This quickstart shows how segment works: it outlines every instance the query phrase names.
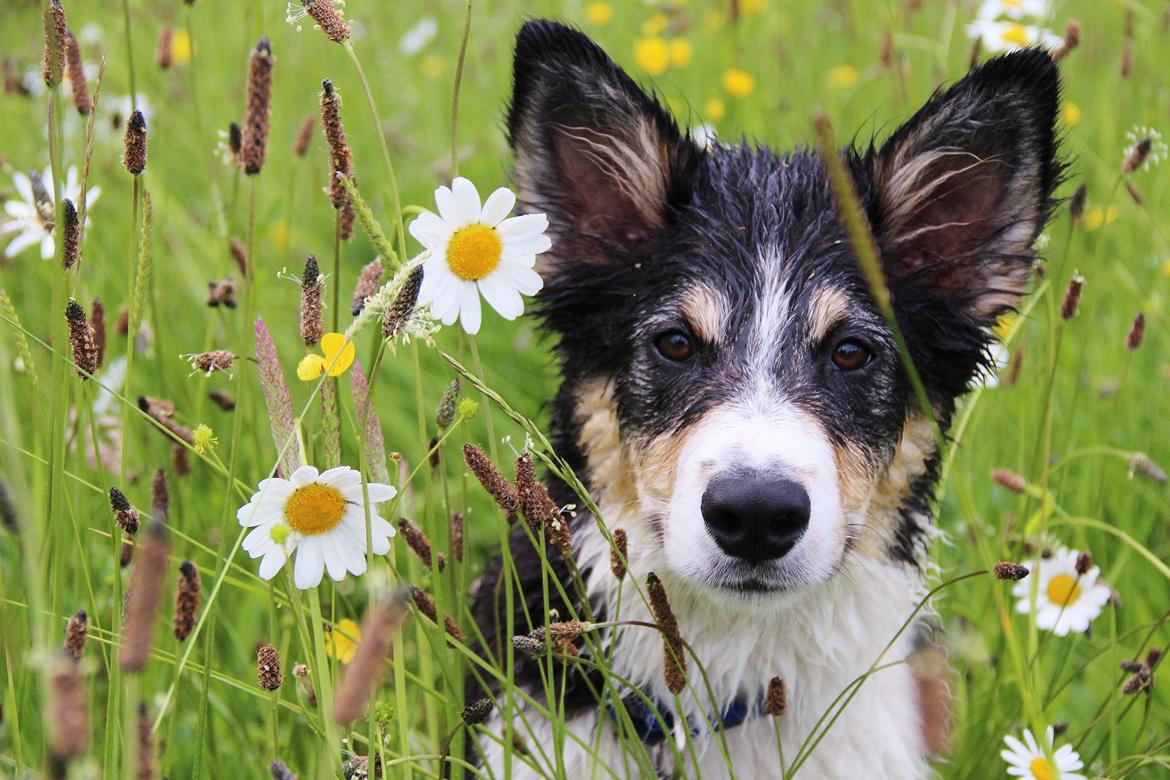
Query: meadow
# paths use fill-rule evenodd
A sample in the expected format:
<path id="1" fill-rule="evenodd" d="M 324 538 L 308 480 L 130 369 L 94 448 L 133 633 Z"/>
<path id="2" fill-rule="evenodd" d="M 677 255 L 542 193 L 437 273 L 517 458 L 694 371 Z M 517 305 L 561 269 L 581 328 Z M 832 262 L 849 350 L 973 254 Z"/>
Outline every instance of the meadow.
<path id="1" fill-rule="evenodd" d="M 486 305 L 477 335 L 408 308 L 386 339 L 380 319 L 409 288 L 424 247 L 404 229 L 456 175 L 469 178 L 484 196 L 511 183 L 505 117 L 514 34 L 526 17 L 549 16 L 581 26 L 687 125 L 714 139 L 815 146 L 814 116 L 826 115 L 841 139 L 883 138 L 931 94 L 999 47 L 1030 41 L 1061 47 L 1063 205 L 1041 238 L 1044 268 L 1019 314 L 999 323 L 998 370 L 963 400 L 951 430 L 938 495 L 931 581 L 950 582 L 929 602 L 948 652 L 953 729 L 936 771 L 946 779 L 1005 776 L 1004 737 L 1056 729 L 1044 780 L 1058 776 L 1056 748 L 1070 744 L 1093 779 L 1170 776 L 1170 687 L 1158 684 L 1160 653 L 1170 649 L 1170 336 L 1170 163 L 1160 132 L 1170 132 L 1170 4 L 1148 0 L 1070 0 L 1047 4 L 1035 28 L 988 28 L 978 49 L 969 33 L 981 3 L 951 0 L 492 2 L 348 0 L 337 43 L 294 3 L 214 0 L 63 4 L 87 83 L 88 113 L 78 111 L 77 66 L 41 61 L 54 9 L 31 0 L 4 0 L 0 30 L 0 204 L 0 278 L 0 777 L 282 777 L 274 759 L 301 777 L 363 776 L 373 755 L 387 777 L 487 776 L 462 758 L 482 712 L 465 708 L 463 681 L 469 671 L 503 686 L 495 707 L 511 707 L 510 659 L 477 660 L 468 593 L 508 533 L 508 520 L 465 465 L 463 445 L 477 444 L 510 480 L 516 456 L 529 451 L 540 476 L 575 482 L 544 436 L 558 377 L 549 342 L 530 313 L 508 322 Z M 367 524 L 410 518 L 384 555 L 362 549 L 352 564 L 367 571 L 300 588 L 290 564 L 265 580 L 236 517 L 264 479 L 304 464 L 358 468 Z M 1109 589 L 1082 630 L 1056 631 L 990 571 L 998 564 L 1090 553 L 1063 598 Z M 341 161 L 322 126 L 322 94 L 345 123 L 352 187 L 330 182 Z M 521 728 L 505 752 L 555 778 L 557 745 L 526 744 Z M 250 74 L 272 83 L 264 131 L 247 122 Z M 319 319 L 305 340 L 301 299 L 315 287 Z M 392 484 L 395 495 L 376 506 L 371 482 Z M 570 616 L 537 614 L 516 635 Z M 578 662 L 554 652 L 548 664 Z"/>

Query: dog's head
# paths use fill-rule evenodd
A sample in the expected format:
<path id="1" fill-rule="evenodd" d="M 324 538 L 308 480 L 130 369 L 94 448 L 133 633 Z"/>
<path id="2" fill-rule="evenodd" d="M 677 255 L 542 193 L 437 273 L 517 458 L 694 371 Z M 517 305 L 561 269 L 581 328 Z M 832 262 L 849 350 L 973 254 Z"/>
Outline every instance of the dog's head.
<path id="1" fill-rule="evenodd" d="M 702 148 L 683 135 L 663 108 L 581 33 L 548 21 L 527 23 L 518 37 L 510 128 L 522 209 L 549 213 L 554 245 L 539 267 L 546 285 L 540 301 L 547 324 L 556 334 L 565 377 L 560 424 L 569 444 L 580 449 L 593 488 L 638 511 L 657 566 L 704 587 L 733 592 L 773 590 L 826 581 L 851 551 L 888 556 L 907 544 L 906 505 L 929 489 L 936 442 L 900 362 L 895 335 L 871 295 L 847 241 L 820 155 L 804 150 L 785 155 L 743 145 Z M 1034 242 L 1049 216 L 1061 165 L 1055 160 L 1056 68 L 1046 53 L 1032 49 L 994 59 L 935 97 L 878 148 L 844 153 L 877 241 L 899 325 L 937 417 L 944 421 L 985 360 L 991 325 L 1016 304 L 1029 282 Z"/>

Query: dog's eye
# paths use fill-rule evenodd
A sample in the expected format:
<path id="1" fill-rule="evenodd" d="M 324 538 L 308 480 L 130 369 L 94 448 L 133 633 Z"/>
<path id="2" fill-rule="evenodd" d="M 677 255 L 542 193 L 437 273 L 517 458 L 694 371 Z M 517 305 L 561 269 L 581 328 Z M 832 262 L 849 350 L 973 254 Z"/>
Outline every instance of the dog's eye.
<path id="1" fill-rule="evenodd" d="M 672 361 L 679 362 L 687 360 L 692 354 L 694 350 L 691 338 L 684 332 L 677 330 L 671 330 L 657 336 L 655 340 L 655 347 L 662 356 Z"/>
<path id="2" fill-rule="evenodd" d="M 872 354 L 868 348 L 858 341 L 853 339 L 846 339 L 837 345 L 832 355 L 833 363 L 841 370 L 847 372 L 856 371 L 868 365 L 872 358 Z"/>

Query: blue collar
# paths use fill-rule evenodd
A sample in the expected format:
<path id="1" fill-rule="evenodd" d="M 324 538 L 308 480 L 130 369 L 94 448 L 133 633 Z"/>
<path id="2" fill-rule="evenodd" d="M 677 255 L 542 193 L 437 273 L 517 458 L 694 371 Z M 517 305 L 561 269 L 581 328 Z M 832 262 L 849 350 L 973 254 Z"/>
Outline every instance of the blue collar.
<path id="1" fill-rule="evenodd" d="M 632 723 L 635 735 L 645 744 L 649 746 L 660 744 L 673 732 L 675 720 L 673 710 L 661 702 L 650 698 L 653 706 L 647 704 L 644 697 L 632 692 L 620 700 Z M 762 696 L 751 706 L 746 696 L 741 696 L 732 701 L 723 712 L 710 714 L 707 718 L 710 728 L 714 731 L 731 729 L 743 724 L 749 717 L 763 713 L 764 701 Z M 606 708 L 615 724 L 620 724 L 620 718 L 613 704 L 607 702 Z M 691 736 L 697 736 L 703 730 L 688 719 L 688 726 Z"/>

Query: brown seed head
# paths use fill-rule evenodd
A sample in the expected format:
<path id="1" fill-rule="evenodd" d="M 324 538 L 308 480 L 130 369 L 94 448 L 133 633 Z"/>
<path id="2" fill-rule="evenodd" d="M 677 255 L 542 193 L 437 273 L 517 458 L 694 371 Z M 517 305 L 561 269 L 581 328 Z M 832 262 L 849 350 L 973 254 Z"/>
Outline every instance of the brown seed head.
<path id="1" fill-rule="evenodd" d="M 579 620 L 569 620 L 549 624 L 545 630 L 554 643 L 559 642 L 574 642 L 581 637 L 583 633 L 591 628 L 591 626 Z"/>
<path id="2" fill-rule="evenodd" d="M 1141 190 L 1131 181 L 1127 179 L 1123 182 L 1126 192 L 1135 203 L 1140 206 L 1144 205 L 1145 201 L 1145 197 Z"/>
<path id="3" fill-rule="evenodd" d="M 139 408 L 159 424 L 165 431 L 169 433 L 168 440 L 172 437 L 180 439 L 189 445 L 193 445 L 194 439 L 192 432 L 187 428 L 174 421 L 173 416 L 173 405 L 166 401 L 145 396 L 139 396 L 138 401 Z"/>
<path id="4" fill-rule="evenodd" d="M 154 520 L 165 523 L 169 517 L 169 491 L 165 471 L 161 467 L 153 473 L 151 485 L 151 515 Z"/>
<path id="5" fill-rule="evenodd" d="M 464 544 L 464 518 L 461 513 L 457 512 L 452 514 L 450 526 L 451 550 L 451 554 L 455 561 L 459 562 L 463 562 Z"/>
<path id="6" fill-rule="evenodd" d="M 772 717 L 781 717 L 787 712 L 787 693 L 785 681 L 781 677 L 776 676 L 769 681 L 765 698 L 765 712 Z"/>
<path id="7" fill-rule="evenodd" d="M 436 423 L 441 430 L 450 426 L 454 421 L 458 408 L 458 403 L 461 386 L 458 379 L 453 379 L 445 391 L 440 402 L 436 415 Z"/>
<path id="8" fill-rule="evenodd" d="M 44 50 L 42 66 L 42 77 L 47 87 L 53 89 L 62 79 L 66 53 L 65 49 L 69 33 L 65 12 L 59 0 L 50 0 L 45 9 L 43 16 L 44 38 Z"/>
<path id="9" fill-rule="evenodd" d="M 356 721 L 361 715 L 383 677 L 393 642 L 407 614 L 407 607 L 404 593 L 400 592 L 388 598 L 376 600 L 367 612 L 362 623 L 360 640 L 350 663 L 345 668 L 338 686 L 334 703 L 333 718 L 336 723 L 346 725 Z"/>
<path id="10" fill-rule="evenodd" d="M 1018 563 L 1012 562 L 1000 562 L 995 565 L 993 570 L 997 579 L 1004 581 L 1018 581 L 1024 579 L 1030 572 L 1029 568 Z"/>
<path id="11" fill-rule="evenodd" d="M 352 153 L 347 140 L 340 113 L 340 97 L 330 80 L 326 79 L 322 82 L 323 88 L 320 98 L 321 115 L 324 134 L 328 145 L 330 161 L 330 169 L 328 193 L 335 208 L 341 208 L 349 199 L 338 176 L 352 177 Z"/>
<path id="12" fill-rule="evenodd" d="M 418 610 L 432 622 L 437 623 L 437 608 L 431 596 L 425 591 L 417 587 L 411 587 L 410 595 Z M 444 626 L 447 633 L 450 637 L 460 642 L 465 642 L 465 638 L 458 626 L 450 615 L 444 615 Z"/>
<path id="13" fill-rule="evenodd" d="M 1132 173 L 1144 164 L 1152 148 L 1152 138 L 1148 136 L 1141 139 L 1134 144 L 1127 150 L 1123 163 L 1123 171 L 1126 173 Z"/>
<path id="14" fill-rule="evenodd" d="M 1156 668 L 1162 656 L 1162 651 L 1158 648 L 1154 647 L 1149 650 L 1144 664 L 1152 670 Z"/>
<path id="15" fill-rule="evenodd" d="M 1120 67 L 1120 74 L 1122 79 L 1128 79 L 1132 73 L 1133 57 L 1131 40 L 1126 40 L 1123 46 Z"/>
<path id="16" fill-rule="evenodd" d="M 209 376 L 213 373 L 230 371 L 236 359 L 236 355 L 229 350 L 220 349 L 200 353 L 191 358 L 191 366 L 199 372 Z"/>
<path id="17" fill-rule="evenodd" d="M 1124 681 L 1122 688 L 1122 692 L 1126 695 L 1134 695 L 1149 688 L 1154 680 L 1150 669 L 1143 665 L 1141 668 Z"/>
<path id="18" fill-rule="evenodd" d="M 679 625 L 670 605 L 665 589 L 657 575 L 652 572 L 647 575 L 647 593 L 652 613 L 663 635 L 664 647 L 664 677 L 668 690 L 673 694 L 678 694 L 686 687 L 687 665 L 684 647 L 679 636 Z"/>
<path id="19" fill-rule="evenodd" d="M 242 242 L 238 239 L 234 237 L 230 239 L 229 247 L 229 251 L 239 270 L 241 275 L 245 278 L 249 278 L 249 265 L 247 251 Z"/>
<path id="20" fill-rule="evenodd" d="M 391 340 L 403 330 L 415 313 L 423 276 L 422 266 L 416 266 L 410 273 L 383 316 L 382 323 L 382 331 L 385 339 Z"/>
<path id="21" fill-rule="evenodd" d="M 1130 475 L 1138 474 L 1160 484 L 1166 484 L 1170 479 L 1167 474 L 1150 456 L 1143 452 L 1135 452 L 1130 456 L 1129 467 Z"/>
<path id="22" fill-rule="evenodd" d="M 146 666 L 152 642 L 153 627 L 162 596 L 170 547 L 169 535 L 163 523 L 153 519 L 147 526 L 142 542 L 138 545 L 137 560 L 130 578 L 127 593 L 120 664 L 124 670 L 133 672 L 140 671 Z"/>
<path id="23" fill-rule="evenodd" d="M 87 380 L 98 368 L 96 344 L 93 331 L 89 325 L 84 310 L 77 301 L 71 298 L 66 308 L 65 316 L 67 320 L 72 351 L 72 358 L 78 374 L 83 380 Z"/>
<path id="24" fill-rule="evenodd" d="M 1058 62 L 1079 46 L 1081 33 L 1081 29 L 1079 23 L 1075 20 L 1069 22 L 1066 28 L 1066 33 L 1062 43 L 1052 52 L 1052 58 L 1054 62 Z"/>
<path id="25" fill-rule="evenodd" d="M 173 621 L 173 631 L 176 638 L 179 642 L 184 641 L 190 634 L 193 629 L 197 619 L 201 595 L 201 580 L 197 567 L 190 561 L 184 561 L 180 566 Z"/>
<path id="26" fill-rule="evenodd" d="M 404 517 L 399 520 L 399 528 L 405 541 L 410 548 L 420 559 L 428 570 L 432 568 L 432 546 L 425 533 L 412 521 Z M 445 568 L 446 558 L 440 552 L 437 557 L 437 567 L 440 572 Z"/>
<path id="27" fill-rule="evenodd" d="M 132 506 L 120 489 L 112 486 L 109 491 L 110 504 L 117 524 L 122 530 L 131 535 L 136 534 L 139 526 L 139 511 Z"/>
<path id="28" fill-rule="evenodd" d="M 89 623 L 87 614 L 84 610 L 80 610 L 71 617 L 68 622 L 63 645 L 64 653 L 75 660 L 81 660 L 88 638 L 88 627 Z"/>
<path id="29" fill-rule="evenodd" d="M 78 112 L 85 117 L 92 111 L 92 101 L 88 89 L 87 79 L 84 70 L 83 60 L 78 42 L 71 32 L 67 31 L 65 41 L 65 52 L 66 72 L 70 80 L 73 104 Z"/>
<path id="30" fill-rule="evenodd" d="M 252 175 L 259 173 L 265 162 L 267 139 L 270 122 L 270 103 L 274 63 L 270 42 L 267 37 L 262 37 L 250 56 L 247 95 L 240 154 L 241 161 L 245 174 Z"/>
<path id="31" fill-rule="evenodd" d="M 14 535 L 20 532 L 20 524 L 16 510 L 10 493 L 4 482 L 0 479 L 0 528 L 4 528 Z M 463 519 L 460 516 L 460 528 Z"/>
<path id="32" fill-rule="evenodd" d="M 1084 213 L 1087 191 L 1086 185 L 1082 183 L 1078 186 L 1070 200 L 1069 205 L 1069 211 L 1071 218 L 1075 221 L 1079 221 L 1082 217 Z"/>
<path id="33" fill-rule="evenodd" d="M 187 448 L 177 443 L 171 446 L 171 455 L 172 469 L 177 477 L 185 477 L 189 475 L 191 471 L 189 452 Z"/>
<path id="34" fill-rule="evenodd" d="M 90 327 L 94 337 L 95 349 L 95 358 L 96 368 L 100 369 L 104 362 L 104 356 L 107 340 L 104 305 L 99 298 L 94 298 L 91 304 L 90 319 Z"/>
<path id="35" fill-rule="evenodd" d="M 1023 493 L 1027 488 L 1028 483 L 1026 477 L 1007 469 L 994 469 L 992 473 L 993 480 L 1005 488 L 1014 493 Z"/>
<path id="36" fill-rule="evenodd" d="M 270 643 L 264 642 L 257 649 L 257 681 L 261 688 L 270 691 L 277 691 L 281 686 L 283 677 L 278 653 Z"/>
<path id="37" fill-rule="evenodd" d="M 228 134 L 228 147 L 234 163 L 238 165 L 240 162 L 240 157 L 242 149 L 242 130 L 238 122 L 234 122 L 229 123 Z"/>
<path id="38" fill-rule="evenodd" d="M 115 333 L 120 336 L 127 337 L 129 330 L 129 311 L 128 306 L 124 305 L 119 308 L 115 325 Z"/>
<path id="39" fill-rule="evenodd" d="M 134 549 L 134 545 L 129 536 L 123 536 L 120 551 L 119 564 L 121 568 L 127 568 L 132 562 Z"/>
<path id="40" fill-rule="evenodd" d="M 307 13 L 317 24 L 332 42 L 340 43 L 350 37 L 349 27 L 334 4 L 332 0 L 303 0 L 303 5 Z"/>
<path id="41" fill-rule="evenodd" d="M 544 486 L 537 480 L 534 463 L 530 453 L 524 452 L 516 460 L 516 491 L 518 495 L 522 514 L 528 524 L 534 531 L 544 527 L 560 517 L 559 509 Z"/>
<path id="42" fill-rule="evenodd" d="M 315 122 L 313 115 L 309 115 L 304 118 L 299 126 L 294 140 L 293 149 L 294 154 L 299 157 L 304 157 L 307 153 L 310 144 Z"/>
<path id="43" fill-rule="evenodd" d="M 473 474 L 488 493 L 510 517 L 520 510 L 519 498 L 517 492 L 478 446 L 469 443 L 464 445 L 463 452 L 465 461 Z"/>
<path id="44" fill-rule="evenodd" d="M 531 635 L 517 635 L 512 637 L 512 643 L 515 650 L 531 658 L 542 658 L 546 653 L 547 647 L 542 637 L 538 638 Z"/>
<path id="45" fill-rule="evenodd" d="M 356 317 L 364 307 L 366 299 L 376 291 L 380 285 L 384 274 L 384 270 L 380 258 L 375 257 L 372 261 L 364 266 L 361 271 L 352 296 L 351 314 Z"/>
<path id="46" fill-rule="evenodd" d="M 88 706 L 84 676 L 75 659 L 66 656 L 55 659 L 50 669 L 48 716 L 50 731 L 50 749 L 54 757 L 61 760 L 66 760 L 83 755 L 88 747 Z"/>
<path id="47" fill-rule="evenodd" d="M 269 772 L 274 780 L 297 780 L 297 776 L 279 759 L 274 759 L 269 766 Z"/>
<path id="48" fill-rule="evenodd" d="M 1088 552 L 1082 552 L 1077 555 L 1075 563 L 1075 570 L 1079 576 L 1084 576 L 1092 567 L 1092 555 Z"/>
<path id="49" fill-rule="evenodd" d="M 137 780 L 154 780 L 156 773 L 153 739 L 153 726 L 149 715 L 149 711 L 145 702 L 139 702 L 137 722 L 137 765 L 136 776 Z"/>
<path id="50" fill-rule="evenodd" d="M 337 225 L 338 235 L 341 240 L 346 241 L 352 239 L 354 232 L 354 228 L 356 221 L 356 213 L 351 202 L 347 200 L 338 213 L 338 221 Z"/>
<path id="51" fill-rule="evenodd" d="M 146 121 L 141 111 L 136 110 L 131 115 L 126 124 L 122 161 L 128 172 L 136 176 L 141 174 L 145 169 L 147 162 L 147 149 L 148 145 Z"/>
<path id="52" fill-rule="evenodd" d="M 234 283 L 230 277 L 225 277 L 217 281 L 212 281 L 208 283 L 208 297 L 207 306 L 214 308 L 221 306 L 231 309 L 235 309 L 237 305 L 234 295 L 235 291 Z"/>
<path id="53" fill-rule="evenodd" d="M 1070 278 L 1061 306 L 1061 318 L 1067 321 L 1077 314 L 1079 305 L 1083 292 L 1085 281 L 1083 276 L 1076 274 Z"/>
<path id="54" fill-rule="evenodd" d="M 1132 351 L 1138 349 L 1143 344 L 1146 323 L 1146 319 L 1143 313 L 1139 312 L 1135 316 L 1129 332 L 1126 339 L 1126 345 L 1128 349 Z"/>
<path id="55" fill-rule="evenodd" d="M 480 724 L 486 721 L 493 709 L 493 704 L 491 700 L 487 698 L 479 698 L 467 704 L 463 709 L 461 713 L 461 719 L 468 726 L 472 726 Z"/>
<path id="56" fill-rule="evenodd" d="M 160 69 L 165 70 L 169 69 L 173 63 L 173 45 L 174 31 L 172 27 L 168 25 L 161 28 L 156 44 L 155 55 L 155 60 L 156 64 Z"/>
<path id="57" fill-rule="evenodd" d="M 209 392 L 209 398 L 221 409 L 225 411 L 231 411 L 235 409 L 235 401 L 233 397 L 225 391 L 219 390 L 213 390 Z"/>
<path id="58" fill-rule="evenodd" d="M 313 346 L 319 342 L 324 332 L 322 303 L 323 281 L 315 256 L 309 255 L 306 261 L 301 283 L 300 324 L 300 333 L 302 341 L 309 346 Z"/>
<path id="59" fill-rule="evenodd" d="M 77 210 L 73 202 L 66 198 L 63 202 L 63 238 L 64 244 L 63 261 L 64 267 L 68 269 L 75 265 L 79 258 L 80 244 L 80 224 Z"/>
<path id="60" fill-rule="evenodd" d="M 613 542 L 611 549 L 610 558 L 611 570 L 615 578 L 619 581 L 623 579 L 627 572 L 628 554 L 628 544 L 627 535 L 624 529 L 617 528 L 612 532 Z"/>
<path id="61" fill-rule="evenodd" d="M 309 707 L 316 708 L 318 703 L 316 692 L 311 677 L 309 668 L 304 663 L 299 663 L 293 666 L 293 673 L 299 694 L 304 697 L 306 702 Z"/>

